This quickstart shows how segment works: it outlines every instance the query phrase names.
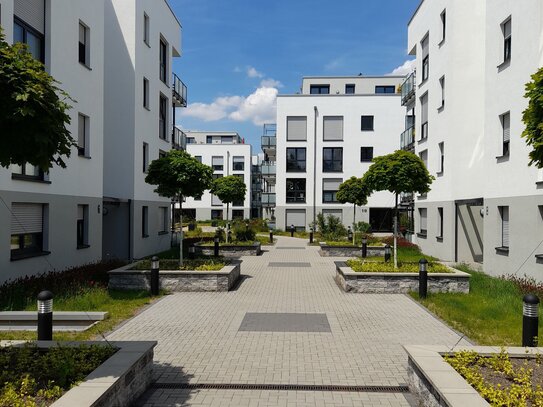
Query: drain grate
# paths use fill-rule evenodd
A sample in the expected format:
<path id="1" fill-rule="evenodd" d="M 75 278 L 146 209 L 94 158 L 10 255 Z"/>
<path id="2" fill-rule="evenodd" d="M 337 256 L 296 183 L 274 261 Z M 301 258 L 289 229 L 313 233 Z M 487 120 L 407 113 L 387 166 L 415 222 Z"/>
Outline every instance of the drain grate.
<path id="1" fill-rule="evenodd" d="M 404 385 L 394 386 L 373 386 L 363 385 L 359 386 L 353 385 L 312 385 L 290 384 L 245 384 L 241 383 L 237 384 L 233 383 L 171 383 L 155 382 L 151 387 L 157 389 L 177 389 L 200 390 L 208 389 L 221 390 L 264 390 L 287 391 L 312 391 L 341 392 L 379 393 L 409 393 L 408 387 Z"/>

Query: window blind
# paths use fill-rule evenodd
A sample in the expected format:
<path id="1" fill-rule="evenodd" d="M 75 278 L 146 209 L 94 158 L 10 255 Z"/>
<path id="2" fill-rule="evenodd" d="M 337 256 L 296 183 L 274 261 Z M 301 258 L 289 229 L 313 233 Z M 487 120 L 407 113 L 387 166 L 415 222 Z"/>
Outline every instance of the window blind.
<path id="1" fill-rule="evenodd" d="M 327 141 L 339 140 L 339 141 L 343 140 L 343 116 L 327 116 L 329 117 L 324 117 L 323 122 L 323 139 Z"/>
<path id="2" fill-rule="evenodd" d="M 12 203 L 11 231 L 11 235 L 31 233 L 41 233 L 43 230 L 43 204 L 27 203 Z"/>
<path id="3" fill-rule="evenodd" d="M 287 117 L 287 141 L 307 141 L 307 117 Z"/>
<path id="4" fill-rule="evenodd" d="M 45 32 L 45 0 L 14 0 L 14 13 L 15 15 L 43 35 Z"/>
<path id="5" fill-rule="evenodd" d="M 421 208 L 420 210 L 419 208 L 420 222 L 420 230 L 422 231 L 426 231 L 427 229 L 427 209 L 425 208 Z"/>
<path id="6" fill-rule="evenodd" d="M 323 190 L 328 191 L 336 191 L 340 188 L 339 187 L 343 181 L 342 179 L 329 178 L 325 178 L 324 180 L 323 178 Z"/>
<path id="7" fill-rule="evenodd" d="M 305 210 L 286 209 L 286 223 L 287 227 L 290 227 L 290 225 L 294 225 L 296 227 L 304 227 L 305 229 L 306 223 L 306 215 Z"/>
<path id="8" fill-rule="evenodd" d="M 509 207 L 505 206 L 503 206 L 502 208 L 501 206 L 502 228 L 502 247 L 509 247 Z"/>
<path id="9" fill-rule="evenodd" d="M 507 113 L 502 116 L 503 136 L 503 141 L 506 142 L 510 140 L 510 115 L 511 114 Z"/>

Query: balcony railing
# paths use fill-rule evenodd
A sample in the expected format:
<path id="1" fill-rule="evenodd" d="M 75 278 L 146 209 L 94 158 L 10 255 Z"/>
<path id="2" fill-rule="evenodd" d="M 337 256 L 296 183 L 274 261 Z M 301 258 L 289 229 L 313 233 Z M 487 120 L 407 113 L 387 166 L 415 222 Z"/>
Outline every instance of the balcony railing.
<path id="1" fill-rule="evenodd" d="M 178 150 L 183 149 L 181 150 L 186 150 L 187 138 L 186 134 L 181 130 L 178 128 L 174 126 L 172 134 L 172 146 L 173 148 Z"/>
<path id="2" fill-rule="evenodd" d="M 412 72 L 406 79 L 401 86 L 401 101 L 402 105 L 406 105 L 411 99 L 415 94 L 416 84 L 415 86 L 415 81 L 416 77 L 415 72 Z"/>
<path id="3" fill-rule="evenodd" d="M 401 135 L 400 148 L 403 150 L 412 150 L 414 146 L 415 138 L 415 127 L 413 126 L 405 130 Z"/>
<path id="4" fill-rule="evenodd" d="M 262 200 L 261 198 L 262 206 L 265 207 L 275 207 L 276 203 L 276 194 L 274 193 L 262 193 Z"/>
<path id="5" fill-rule="evenodd" d="M 275 148 L 276 146 L 276 136 L 262 136 L 261 141 L 262 148 L 265 149 Z"/>
<path id="6" fill-rule="evenodd" d="M 276 166 L 275 162 L 265 162 L 267 163 L 263 163 L 261 167 L 261 171 L 263 176 L 275 176 L 276 174 Z"/>
<path id="7" fill-rule="evenodd" d="M 176 74 L 173 74 L 173 88 L 172 92 L 173 96 L 173 100 L 175 107 L 187 107 L 187 87 Z"/>
<path id="8" fill-rule="evenodd" d="M 400 196 L 400 202 L 405 205 L 405 204 L 409 204 L 413 202 L 414 200 L 414 194 L 412 193 L 401 193 Z"/>

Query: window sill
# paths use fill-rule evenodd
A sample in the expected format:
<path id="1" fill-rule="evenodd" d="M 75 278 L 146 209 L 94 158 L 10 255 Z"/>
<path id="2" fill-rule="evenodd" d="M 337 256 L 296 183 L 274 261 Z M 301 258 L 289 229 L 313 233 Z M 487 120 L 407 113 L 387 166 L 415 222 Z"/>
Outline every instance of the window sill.
<path id="1" fill-rule="evenodd" d="M 161 231 L 159 232 L 158 233 L 159 236 L 164 235 L 166 235 L 170 233 L 167 231 Z"/>
<path id="2" fill-rule="evenodd" d="M 420 238 L 426 239 L 427 238 L 427 234 L 425 233 L 417 233 L 417 237 Z"/>
<path id="3" fill-rule="evenodd" d="M 417 141 L 419 145 L 420 144 L 421 144 L 427 141 L 428 139 L 428 137 L 424 137 L 426 138 L 421 138 Z"/>
<path id="4" fill-rule="evenodd" d="M 446 104 L 442 104 L 441 106 L 437 108 L 438 113 L 440 113 L 444 111 L 445 105 Z"/>
<path id="5" fill-rule="evenodd" d="M 50 254 L 52 252 L 46 251 L 39 251 L 41 252 L 29 253 L 15 255 L 11 255 L 10 260 L 10 261 L 15 262 L 13 261 L 18 261 L 30 258 L 45 256 Z"/>
<path id="6" fill-rule="evenodd" d="M 343 173 L 343 170 L 323 170 L 322 173 Z"/>
<path id="7" fill-rule="evenodd" d="M 437 178 L 438 177 L 442 177 L 444 175 L 444 171 L 440 171 L 436 173 Z"/>
<path id="8" fill-rule="evenodd" d="M 151 48 L 151 46 L 148 42 L 144 40 L 144 44 L 148 46 L 147 47 Z"/>
<path id="9" fill-rule="evenodd" d="M 499 156 L 496 157 L 497 163 L 502 163 L 508 161 L 509 161 L 509 156 L 510 158 L 509 154 L 505 155 Z"/>
<path id="10" fill-rule="evenodd" d="M 47 184 L 51 184 L 51 181 L 45 180 L 37 177 L 20 174 L 12 174 L 12 180 L 24 181 L 31 182 Z"/>
<path id="11" fill-rule="evenodd" d="M 90 71 L 92 71 L 92 68 L 86 64 L 81 62 L 79 62 L 80 65 Z"/>
<path id="12" fill-rule="evenodd" d="M 497 254 L 506 255 L 510 254 L 509 253 L 509 247 L 496 247 L 495 249 Z"/>
<path id="13" fill-rule="evenodd" d="M 443 237 L 441 236 L 437 236 L 436 239 L 436 241 L 441 243 L 442 241 L 443 243 Z"/>
<path id="14" fill-rule="evenodd" d="M 438 43 L 438 47 L 441 48 L 445 43 L 445 38 L 444 38 Z"/>
<path id="15" fill-rule="evenodd" d="M 362 132 L 373 132 L 376 130 L 372 129 L 361 129 Z"/>
<path id="16" fill-rule="evenodd" d="M 423 86 L 427 83 L 429 78 L 426 78 L 424 79 L 420 82 L 418 86 L 419 88 Z"/>
<path id="17" fill-rule="evenodd" d="M 288 170 L 288 168 L 286 172 L 289 173 L 306 173 L 306 170 Z"/>
<path id="18" fill-rule="evenodd" d="M 77 250 L 79 250 L 86 249 L 91 247 L 90 245 L 82 244 L 84 245 L 79 245 L 77 246 Z"/>
<path id="19" fill-rule="evenodd" d="M 361 163 L 372 163 L 373 161 L 373 159 L 369 159 L 371 160 L 361 160 Z"/>
<path id="20" fill-rule="evenodd" d="M 341 204 L 337 201 L 323 201 L 322 204 L 331 204 L 336 205 Z"/>
<path id="21" fill-rule="evenodd" d="M 150 112 L 152 110 L 147 106 L 143 106 L 144 109 Z"/>
<path id="22" fill-rule="evenodd" d="M 77 156 L 83 159 L 87 159 L 90 160 L 91 158 L 90 156 L 84 155 L 79 155 Z"/>
<path id="23" fill-rule="evenodd" d="M 294 205 L 299 204 L 306 204 L 306 203 L 304 200 L 303 202 L 299 201 L 292 202 L 286 201 L 286 204 L 296 204 Z"/>
<path id="24" fill-rule="evenodd" d="M 510 66 L 511 59 L 507 59 L 497 66 L 498 72 L 500 72 L 504 70 Z"/>
<path id="25" fill-rule="evenodd" d="M 142 238 L 147 238 L 150 236 L 148 234 L 144 234 L 143 236 L 142 234 Z"/>

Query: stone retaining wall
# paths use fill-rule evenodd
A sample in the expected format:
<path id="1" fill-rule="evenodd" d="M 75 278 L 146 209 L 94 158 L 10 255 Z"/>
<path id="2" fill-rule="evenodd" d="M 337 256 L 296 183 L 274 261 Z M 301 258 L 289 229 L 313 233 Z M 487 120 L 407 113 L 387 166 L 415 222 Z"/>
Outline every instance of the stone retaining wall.
<path id="1" fill-rule="evenodd" d="M 335 262 L 336 266 L 336 275 L 335 279 L 338 286 L 346 292 L 361 293 L 385 293 L 404 294 L 414 291 L 418 291 L 419 283 L 417 273 L 373 273 L 355 272 L 343 262 Z M 428 273 L 428 292 L 436 293 L 441 292 L 452 292 L 469 293 L 469 281 L 470 275 L 450 267 L 451 273 Z"/>
<path id="2" fill-rule="evenodd" d="M 331 246 L 324 243 L 319 243 L 320 247 L 319 254 L 323 257 L 360 257 L 362 252 L 362 247 L 344 246 Z M 384 257 L 384 246 L 367 246 L 367 257 Z"/>
<path id="3" fill-rule="evenodd" d="M 233 261 L 228 265 L 217 271 L 191 271 L 169 270 L 160 270 L 159 275 L 160 288 L 172 292 L 176 292 L 229 291 L 236 283 L 240 276 L 240 262 Z M 109 281 L 108 288 L 112 289 L 127 290 L 150 290 L 150 270 L 130 270 L 136 263 L 108 272 L 109 276 Z"/>
<path id="4" fill-rule="evenodd" d="M 219 255 L 226 257 L 233 257 L 238 258 L 244 256 L 257 256 L 261 254 L 261 243 L 256 241 L 253 245 L 249 246 L 223 245 L 219 246 Z M 214 246 L 203 245 L 197 242 L 194 246 L 196 255 L 210 256 L 214 256 Z"/>

